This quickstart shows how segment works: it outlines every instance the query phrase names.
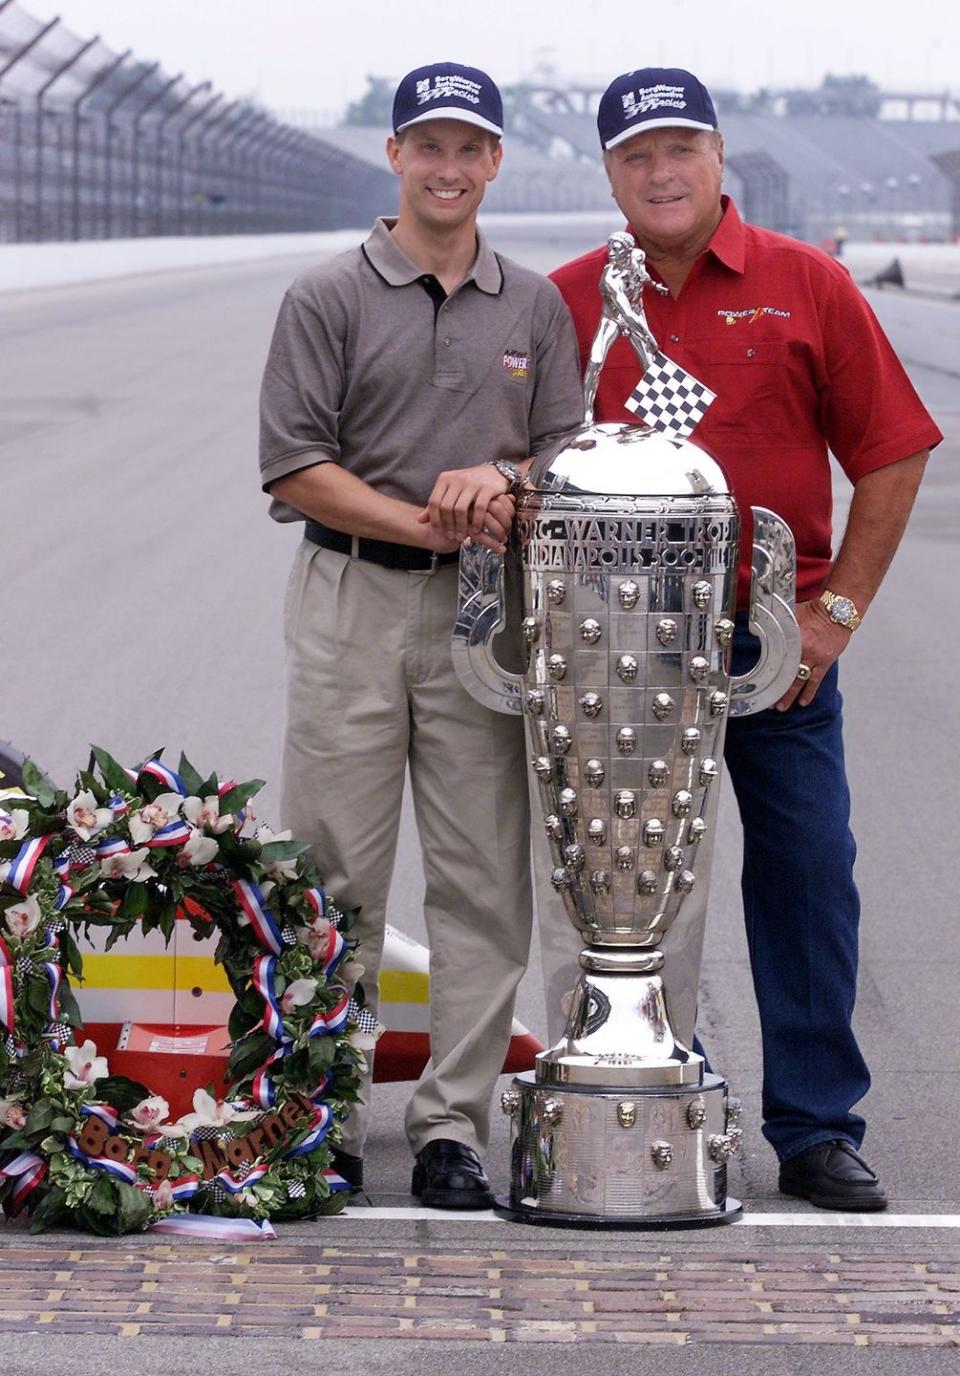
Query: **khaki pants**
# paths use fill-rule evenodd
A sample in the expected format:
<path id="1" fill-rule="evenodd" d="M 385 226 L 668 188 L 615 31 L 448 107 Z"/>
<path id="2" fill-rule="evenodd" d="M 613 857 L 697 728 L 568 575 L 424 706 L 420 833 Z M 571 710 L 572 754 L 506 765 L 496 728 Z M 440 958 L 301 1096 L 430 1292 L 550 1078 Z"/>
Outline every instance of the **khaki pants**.
<path id="1" fill-rule="evenodd" d="M 516 989 L 526 965 L 531 927 L 527 800 L 522 723 L 480 706 L 461 685 L 453 668 L 450 645 L 457 595 L 456 564 L 428 573 L 405 573 L 302 542 L 295 558 L 286 598 L 287 716 L 283 758 L 282 824 L 311 844 L 327 889 L 343 908 L 362 908 L 355 928 L 368 1004 L 376 1013 L 387 896 L 395 856 L 405 771 L 409 767 L 426 881 L 425 918 L 431 954 L 431 1058 L 408 1104 L 405 1127 L 414 1154 L 434 1138 L 450 1138 L 482 1151 L 488 1141 L 490 1099 L 508 1047 Z M 343 1149 L 361 1154 L 370 1106 L 369 1080 L 343 1131 Z"/>

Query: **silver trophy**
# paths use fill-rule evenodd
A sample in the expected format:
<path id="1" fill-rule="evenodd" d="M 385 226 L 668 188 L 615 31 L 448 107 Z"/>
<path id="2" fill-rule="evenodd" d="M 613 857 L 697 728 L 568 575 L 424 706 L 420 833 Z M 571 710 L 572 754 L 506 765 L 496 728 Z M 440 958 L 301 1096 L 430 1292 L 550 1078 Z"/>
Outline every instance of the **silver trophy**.
<path id="1" fill-rule="evenodd" d="M 459 611 L 452 650 L 460 678 L 475 698 L 500 711 L 523 713 L 553 861 L 551 880 L 586 943 L 564 1034 L 502 1097 L 512 1121 L 510 1216 L 530 1222 L 618 1227 L 678 1226 L 726 1221 L 741 1211 L 726 1189 L 726 1163 L 739 1146 L 738 1109 L 721 1077 L 704 1071 L 703 1059 L 674 1035 L 665 996 L 662 939 L 673 923 L 704 922 L 705 904 L 688 896 L 708 883 L 707 802 L 719 787 L 727 716 L 753 713 L 776 702 L 792 681 L 801 658 L 794 610 L 795 548 L 791 531 L 775 513 L 755 507 L 750 626 L 761 642 L 761 657 L 751 673 L 733 679 L 730 668 L 740 536 L 740 516 L 721 468 L 699 445 L 648 425 L 587 424 L 538 457 L 518 506 L 507 560 L 520 572 L 519 632 L 527 665 L 520 674 L 506 671 L 494 655 L 493 639 L 508 623 L 504 557 L 474 545 L 461 553 Z M 615 235 L 601 288 L 604 311 L 585 381 L 585 415 L 591 416 L 602 359 L 619 331 L 631 339 L 646 374 L 659 354 L 642 309 L 643 262 Z"/>

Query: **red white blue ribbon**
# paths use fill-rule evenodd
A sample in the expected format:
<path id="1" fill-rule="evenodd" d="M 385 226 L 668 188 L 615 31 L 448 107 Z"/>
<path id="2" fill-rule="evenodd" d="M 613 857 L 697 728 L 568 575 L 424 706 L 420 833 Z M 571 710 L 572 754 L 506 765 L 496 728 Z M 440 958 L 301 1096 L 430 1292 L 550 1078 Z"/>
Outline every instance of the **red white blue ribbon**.
<path id="1" fill-rule="evenodd" d="M 277 1234 L 268 1220 L 259 1221 L 248 1218 L 224 1218 L 194 1214 L 178 1213 L 153 1221 L 148 1230 L 170 1235 L 230 1241 L 276 1240 Z"/>
<path id="2" fill-rule="evenodd" d="M 81 1111 L 85 1116 L 97 1118 L 107 1126 L 111 1133 L 116 1132 L 119 1124 L 119 1114 L 111 1107 L 105 1103 L 81 1104 Z"/>
<path id="3" fill-rule="evenodd" d="M 129 812 L 129 803 L 121 795 L 117 794 L 109 800 L 108 805 L 116 818 Z"/>
<path id="4" fill-rule="evenodd" d="M 330 978 L 343 959 L 347 951 L 347 946 L 344 937 L 335 929 L 331 926 L 328 935 L 327 947 L 321 959 L 321 963 L 326 977 Z"/>
<path id="5" fill-rule="evenodd" d="M 311 1153 L 324 1141 L 333 1123 L 333 1113 L 327 1104 L 319 1104 L 317 1108 L 316 1114 L 307 1137 L 301 1143 L 284 1153 L 284 1159 L 291 1159 Z"/>
<path id="6" fill-rule="evenodd" d="M 23 1152 L 0 1171 L 0 1180 L 17 1180 L 11 1199 L 12 1207 L 8 1212 L 14 1213 L 19 1211 L 28 1196 L 40 1183 L 47 1174 L 49 1165 L 34 1153 Z"/>
<path id="7" fill-rule="evenodd" d="M 12 965 L 12 956 L 4 937 L 0 934 L 0 966 Z"/>
<path id="8" fill-rule="evenodd" d="M 15 858 L 11 861 L 6 882 L 12 887 L 22 894 L 26 894 L 33 876 L 37 863 L 52 838 L 47 835 L 26 840 Z"/>
<path id="9" fill-rule="evenodd" d="M 326 900 L 325 892 L 322 888 L 312 887 L 306 890 L 303 896 L 305 901 L 317 916 L 325 916 Z"/>
<path id="10" fill-rule="evenodd" d="M 97 860 L 131 853 L 131 848 L 126 839 L 118 837 L 103 840 L 97 845 L 95 853 Z"/>
<path id="11" fill-rule="evenodd" d="M 191 838 L 191 828 L 186 822 L 178 818 L 156 831 L 151 838 L 144 843 L 147 848 L 155 848 L 179 846 Z"/>
<path id="12" fill-rule="evenodd" d="M 13 984 L 13 968 L 7 964 L 3 964 L 0 968 L 0 1024 L 6 1027 L 11 1035 L 15 1035 L 15 1004 Z"/>
<path id="13" fill-rule="evenodd" d="M 188 791 L 181 777 L 158 759 L 154 758 L 142 764 L 139 769 L 138 777 L 145 774 L 156 779 L 165 785 L 169 791 L 174 791 L 183 796 L 188 796 Z"/>
<path id="14" fill-rule="evenodd" d="M 268 1164 L 262 1163 L 261 1165 L 252 1167 L 243 1178 L 236 1176 L 230 1171 L 225 1169 L 217 1173 L 214 1178 L 231 1194 L 236 1194 L 260 1181 L 269 1169 Z"/>
<path id="15" fill-rule="evenodd" d="M 59 887 L 53 905 L 54 911 L 62 911 L 76 892 L 74 888 L 68 884 L 62 883 Z"/>
<path id="16" fill-rule="evenodd" d="M 336 1034 L 349 1022 L 351 998 L 345 991 L 341 998 L 332 1010 L 326 1013 L 318 1012 L 312 1023 L 308 1034 L 311 1038 L 321 1034 Z"/>
<path id="17" fill-rule="evenodd" d="M 285 1030 L 282 1014 L 276 994 L 275 985 L 276 956 L 260 956 L 255 959 L 252 974 L 252 982 L 265 1003 L 262 1025 L 267 1034 L 276 1041 L 290 1041 L 289 1037 Z"/>
<path id="18" fill-rule="evenodd" d="M 188 1175 L 177 1178 L 167 1180 L 171 1187 L 171 1194 L 174 1201 L 179 1202 L 195 1195 L 200 1187 L 200 1181 L 196 1175 Z"/>
<path id="19" fill-rule="evenodd" d="M 329 1168 L 321 1172 L 331 1194 L 346 1190 L 350 1190 L 352 1187 L 343 1177 L 332 1168 Z"/>
<path id="20" fill-rule="evenodd" d="M 68 877 L 71 871 L 70 855 L 69 850 L 65 850 L 52 861 L 52 867 L 56 876 L 62 879 Z"/>
<path id="21" fill-rule="evenodd" d="M 266 908 L 263 896 L 256 884 L 251 881 L 241 879 L 231 881 L 232 888 L 241 908 L 249 920 L 260 943 L 275 955 L 280 955 L 283 950 L 283 944 L 279 929 L 273 916 Z"/>
<path id="22" fill-rule="evenodd" d="M 272 1109 L 276 1103 L 276 1091 L 274 1083 L 265 1068 L 260 1068 L 253 1077 L 251 1094 L 253 1103 L 264 1110 Z"/>
<path id="23" fill-rule="evenodd" d="M 67 1147 L 71 1156 L 88 1166 L 102 1170 L 113 1177 L 132 1185 L 138 1185 L 139 1181 L 136 1170 L 127 1163 L 113 1160 L 105 1157 L 89 1156 L 81 1150 L 73 1136 L 67 1136 Z"/>

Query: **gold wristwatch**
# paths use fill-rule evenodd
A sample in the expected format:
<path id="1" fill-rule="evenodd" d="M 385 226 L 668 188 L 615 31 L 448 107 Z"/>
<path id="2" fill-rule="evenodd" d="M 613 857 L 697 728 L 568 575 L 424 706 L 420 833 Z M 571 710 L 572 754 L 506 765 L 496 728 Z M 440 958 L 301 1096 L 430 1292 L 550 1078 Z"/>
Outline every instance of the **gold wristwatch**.
<path id="1" fill-rule="evenodd" d="M 828 590 L 824 590 L 819 598 L 833 622 L 844 627 L 853 633 L 860 625 L 862 619 L 855 605 L 851 599 Z"/>

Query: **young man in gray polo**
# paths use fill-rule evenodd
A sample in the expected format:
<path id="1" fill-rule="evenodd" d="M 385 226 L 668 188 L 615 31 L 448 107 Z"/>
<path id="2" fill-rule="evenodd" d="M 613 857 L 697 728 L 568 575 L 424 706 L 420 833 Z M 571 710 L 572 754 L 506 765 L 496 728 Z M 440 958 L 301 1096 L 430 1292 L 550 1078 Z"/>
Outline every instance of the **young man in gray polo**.
<path id="1" fill-rule="evenodd" d="M 398 86 L 387 157 L 401 184 L 398 218 L 379 220 L 363 246 L 301 275 L 281 306 L 262 385 L 261 474 L 275 520 L 306 520 L 285 599 L 288 687 L 283 776 L 283 823 L 312 844 L 326 882 L 344 905 L 362 909 L 357 929 L 368 1001 L 376 1009 L 387 894 L 394 859 L 405 769 L 409 766 L 426 876 L 425 917 L 431 951 L 431 1059 L 407 1108 L 405 1129 L 416 1160 L 411 1190 L 425 1203 L 446 1208 L 488 1207 L 493 1198 L 479 1158 L 488 1138 L 490 1097 L 508 1045 L 516 988 L 526 965 L 530 928 L 527 795 L 522 723 L 479 706 L 459 684 L 451 660 L 459 546 L 467 537 L 502 550 L 527 459 L 582 416 L 575 336 L 566 309 L 551 283 L 492 252 L 476 225 L 478 207 L 501 161 L 502 103 L 495 84 L 482 71 L 446 62 L 412 71 Z M 337 1165 L 359 1187 L 369 1094 L 344 1126 Z"/>

